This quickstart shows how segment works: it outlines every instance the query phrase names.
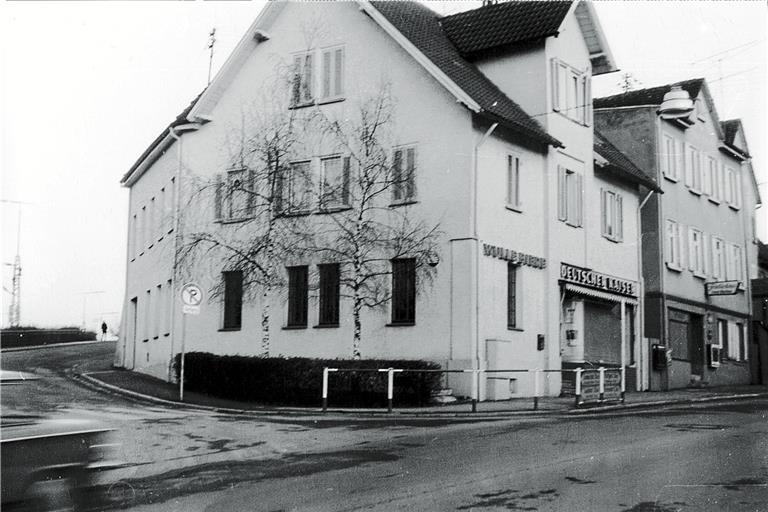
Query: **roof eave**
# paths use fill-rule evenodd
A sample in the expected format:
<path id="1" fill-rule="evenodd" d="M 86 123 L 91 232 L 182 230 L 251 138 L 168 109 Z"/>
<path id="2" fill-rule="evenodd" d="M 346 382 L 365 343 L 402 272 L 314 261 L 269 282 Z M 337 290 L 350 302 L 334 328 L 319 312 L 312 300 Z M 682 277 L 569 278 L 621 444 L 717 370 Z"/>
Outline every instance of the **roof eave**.
<path id="1" fill-rule="evenodd" d="M 593 76 L 601 75 L 618 71 L 618 67 L 601 26 L 595 10 L 591 2 L 584 1 L 575 2 L 569 13 L 573 13 L 576 17 L 583 37 L 588 48 L 592 71 Z M 588 36 L 593 36 L 597 41 L 598 48 L 594 49 L 589 49 Z"/>

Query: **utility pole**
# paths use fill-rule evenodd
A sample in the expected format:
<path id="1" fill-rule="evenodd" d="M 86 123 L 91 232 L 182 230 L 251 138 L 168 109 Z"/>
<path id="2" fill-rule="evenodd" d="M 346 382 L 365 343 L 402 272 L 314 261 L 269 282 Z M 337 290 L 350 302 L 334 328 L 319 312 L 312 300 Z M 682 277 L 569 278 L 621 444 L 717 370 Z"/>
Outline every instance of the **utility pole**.
<path id="1" fill-rule="evenodd" d="M 26 202 L 0 199 L 0 202 L 5 203 L 18 205 L 18 209 L 16 249 L 16 253 L 13 264 L 7 263 L 5 264 L 13 267 L 12 282 L 12 288 L 11 292 L 12 298 L 9 308 L 8 319 L 10 327 L 17 327 L 21 325 L 20 314 L 21 269 L 20 252 L 21 213 L 21 206 L 33 204 Z"/>
<path id="2" fill-rule="evenodd" d="M 212 62 L 214 54 L 214 46 L 216 41 L 215 34 L 216 30 L 214 26 L 209 34 L 209 38 L 208 47 L 210 51 L 209 60 L 208 77 L 207 84 L 210 85 L 211 81 Z"/>

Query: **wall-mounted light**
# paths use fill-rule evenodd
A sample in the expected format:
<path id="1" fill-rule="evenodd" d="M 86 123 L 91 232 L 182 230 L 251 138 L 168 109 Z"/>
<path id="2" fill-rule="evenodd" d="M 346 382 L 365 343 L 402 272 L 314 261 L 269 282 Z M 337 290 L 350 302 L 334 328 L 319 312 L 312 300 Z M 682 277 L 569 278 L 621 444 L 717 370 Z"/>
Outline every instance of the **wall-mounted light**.
<path id="1" fill-rule="evenodd" d="M 670 91 L 665 94 L 662 103 L 657 112 L 663 119 L 676 119 L 686 117 L 694 110 L 694 103 L 687 91 L 683 90 L 680 86 L 672 86 Z"/>

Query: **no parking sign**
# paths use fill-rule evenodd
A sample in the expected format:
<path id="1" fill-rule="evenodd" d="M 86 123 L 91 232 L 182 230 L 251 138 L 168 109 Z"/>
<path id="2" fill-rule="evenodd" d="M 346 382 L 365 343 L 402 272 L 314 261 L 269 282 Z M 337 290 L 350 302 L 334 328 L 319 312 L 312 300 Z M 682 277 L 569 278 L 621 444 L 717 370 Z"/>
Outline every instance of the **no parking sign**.
<path id="1" fill-rule="evenodd" d="M 181 290 L 181 298 L 183 305 L 182 310 L 184 314 L 189 314 L 198 315 L 200 312 L 200 304 L 202 303 L 204 295 L 200 287 L 194 283 L 188 283 L 183 286 Z"/>

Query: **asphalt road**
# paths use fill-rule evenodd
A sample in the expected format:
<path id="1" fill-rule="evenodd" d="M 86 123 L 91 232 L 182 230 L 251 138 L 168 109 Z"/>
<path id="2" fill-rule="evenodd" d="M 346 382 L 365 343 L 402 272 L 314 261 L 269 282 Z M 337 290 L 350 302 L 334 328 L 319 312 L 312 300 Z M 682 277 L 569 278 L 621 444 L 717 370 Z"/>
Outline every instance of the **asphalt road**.
<path id="1" fill-rule="evenodd" d="M 41 392 L 19 397 L 2 392 L 3 409 L 11 405 L 98 417 L 108 421 L 119 421 L 119 434 L 128 468 L 105 476 L 102 501 L 96 501 L 93 510 L 118 507 L 138 511 L 218 511 L 465 510 L 660 511 L 768 511 L 768 400 L 762 399 L 590 417 L 512 419 L 491 423 L 464 423 L 448 421 L 261 418 L 149 407 L 91 391 L 63 378 L 62 368 L 80 363 L 96 368 L 111 357 L 109 344 L 3 354 L 3 368 L 32 371 L 47 376 Z"/>

